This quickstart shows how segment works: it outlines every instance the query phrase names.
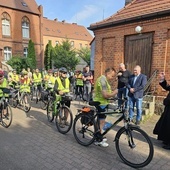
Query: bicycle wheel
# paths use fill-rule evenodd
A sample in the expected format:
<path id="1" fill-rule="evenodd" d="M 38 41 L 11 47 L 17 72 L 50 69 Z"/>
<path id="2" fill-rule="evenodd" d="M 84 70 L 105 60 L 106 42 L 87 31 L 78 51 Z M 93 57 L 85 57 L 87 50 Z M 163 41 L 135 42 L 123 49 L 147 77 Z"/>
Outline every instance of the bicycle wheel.
<path id="1" fill-rule="evenodd" d="M 95 124 L 93 119 L 87 115 L 85 114 L 79 114 L 79 116 L 78 114 L 74 120 L 73 127 L 73 134 L 75 138 L 78 143 L 84 146 L 87 146 L 93 143 L 95 139 L 95 128 L 94 124 Z"/>
<path id="2" fill-rule="evenodd" d="M 4 107 L 1 112 L 1 122 L 3 127 L 7 128 L 11 125 L 12 121 L 12 110 L 10 106 L 8 104 L 5 109 Z"/>
<path id="3" fill-rule="evenodd" d="M 115 144 L 117 152 L 120 158 L 128 165 L 134 168 L 141 168 L 149 164 L 151 161 L 153 157 L 154 151 L 153 145 L 149 137 L 144 131 L 139 128 L 135 126 L 129 126 L 128 129 L 125 129 L 125 127 L 122 127 L 117 133 L 115 139 Z"/>
<path id="4" fill-rule="evenodd" d="M 54 119 L 53 109 L 54 107 L 53 101 L 49 101 L 47 107 L 47 118 L 49 122 L 52 122 Z"/>
<path id="5" fill-rule="evenodd" d="M 9 101 L 10 106 L 13 106 L 11 107 L 16 108 L 18 104 L 17 97 L 17 96 L 13 98 L 8 99 L 10 100 Z"/>
<path id="6" fill-rule="evenodd" d="M 29 112 L 31 108 L 30 101 L 31 103 L 31 99 L 29 94 L 25 93 L 23 96 L 23 99 L 22 97 L 23 103 L 22 101 L 23 105 L 23 109 L 25 112 Z"/>
<path id="7" fill-rule="evenodd" d="M 63 106 L 58 109 L 58 114 L 56 116 L 55 123 L 57 128 L 60 133 L 65 134 L 71 129 L 73 120 L 73 116 L 71 111 L 67 106 Z"/>

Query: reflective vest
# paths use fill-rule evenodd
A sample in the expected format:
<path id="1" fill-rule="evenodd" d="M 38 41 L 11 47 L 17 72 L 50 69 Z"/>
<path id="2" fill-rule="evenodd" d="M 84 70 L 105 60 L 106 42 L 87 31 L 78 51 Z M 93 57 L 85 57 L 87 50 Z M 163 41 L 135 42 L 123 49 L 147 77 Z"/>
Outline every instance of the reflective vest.
<path id="1" fill-rule="evenodd" d="M 83 82 L 82 75 L 83 77 L 82 73 L 78 75 L 76 75 L 76 85 L 83 86 Z"/>
<path id="2" fill-rule="evenodd" d="M 35 73 L 33 73 L 33 79 L 35 83 L 39 83 L 43 80 L 42 79 L 41 73 L 38 73 L 38 75 Z"/>
<path id="3" fill-rule="evenodd" d="M 1 85 L 0 83 L 0 88 L 6 88 L 8 87 L 8 83 L 6 79 L 5 77 L 3 81 Z M 3 95 L 3 91 L 0 89 L 0 97 L 4 96 Z M 5 94 L 5 97 L 9 96 L 7 95 L 9 94 Z"/>
<path id="4" fill-rule="evenodd" d="M 17 75 L 12 74 L 12 81 L 18 82 L 19 80 L 19 76 Z"/>
<path id="5" fill-rule="evenodd" d="M 69 87 L 70 89 L 70 82 L 68 78 L 65 79 L 65 87 L 64 87 L 60 78 L 59 76 L 56 80 L 57 80 L 58 84 L 58 90 L 61 91 L 68 93 L 70 91 Z"/>
<path id="6" fill-rule="evenodd" d="M 20 88 L 20 92 L 30 92 L 30 79 L 28 78 L 21 78 L 20 82 L 21 82 Z"/>
<path id="7" fill-rule="evenodd" d="M 94 88 L 94 94 L 95 92 L 93 100 L 95 101 L 99 101 L 100 103 L 100 105 L 108 105 L 109 104 L 108 100 L 103 97 L 102 92 L 102 86 L 100 82 L 100 81 L 103 76 L 103 75 L 99 77 L 96 81 Z M 111 87 L 108 82 L 106 78 L 106 84 L 107 92 L 110 93 L 111 93 Z"/>

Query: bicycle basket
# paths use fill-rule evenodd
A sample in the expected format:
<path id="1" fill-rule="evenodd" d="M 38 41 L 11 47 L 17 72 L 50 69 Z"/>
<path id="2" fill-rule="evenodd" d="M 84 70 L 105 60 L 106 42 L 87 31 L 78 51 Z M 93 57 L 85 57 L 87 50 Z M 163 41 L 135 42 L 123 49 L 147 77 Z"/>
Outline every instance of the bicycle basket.
<path id="1" fill-rule="evenodd" d="M 91 108 L 86 107 L 82 108 L 81 112 L 82 110 L 81 114 L 87 115 L 83 117 L 82 115 L 81 119 L 81 123 L 86 125 L 91 126 L 93 125 L 93 121 L 91 120 L 94 115 L 94 110 L 89 109 Z"/>

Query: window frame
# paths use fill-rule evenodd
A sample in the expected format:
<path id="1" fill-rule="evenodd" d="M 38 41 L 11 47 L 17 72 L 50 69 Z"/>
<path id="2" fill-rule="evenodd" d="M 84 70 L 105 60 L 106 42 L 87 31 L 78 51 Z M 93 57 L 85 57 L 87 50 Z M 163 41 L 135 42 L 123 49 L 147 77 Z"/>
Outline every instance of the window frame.
<path id="1" fill-rule="evenodd" d="M 7 61 L 11 59 L 12 57 L 12 48 L 8 46 L 5 46 L 4 49 L 4 54 L 3 52 L 4 56 L 4 61 Z"/>
<path id="2" fill-rule="evenodd" d="M 29 20 L 26 16 L 22 18 L 22 25 L 21 23 L 22 29 L 22 38 L 25 39 L 29 39 L 30 37 L 30 21 Z"/>
<path id="3" fill-rule="evenodd" d="M 2 31 L 2 36 L 7 36 L 7 37 L 11 36 L 11 21 L 10 17 L 8 13 L 4 12 L 4 14 L 3 12 L 1 17 Z"/>

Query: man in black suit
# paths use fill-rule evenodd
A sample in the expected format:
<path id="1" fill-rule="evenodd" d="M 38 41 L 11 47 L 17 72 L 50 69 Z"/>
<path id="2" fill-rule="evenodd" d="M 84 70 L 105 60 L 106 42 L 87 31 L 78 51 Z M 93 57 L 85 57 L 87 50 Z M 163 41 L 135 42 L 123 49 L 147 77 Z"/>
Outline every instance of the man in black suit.
<path id="1" fill-rule="evenodd" d="M 146 75 L 142 74 L 141 73 L 141 67 L 138 65 L 134 67 L 134 72 L 132 76 L 130 76 L 129 81 L 127 85 L 127 86 L 129 90 L 128 97 L 129 95 L 129 119 L 132 120 L 133 118 L 134 112 L 134 108 L 136 104 L 137 113 L 136 120 L 136 124 L 139 125 L 141 120 L 142 110 L 142 102 L 143 98 L 144 88 L 147 83 L 147 79 Z"/>

